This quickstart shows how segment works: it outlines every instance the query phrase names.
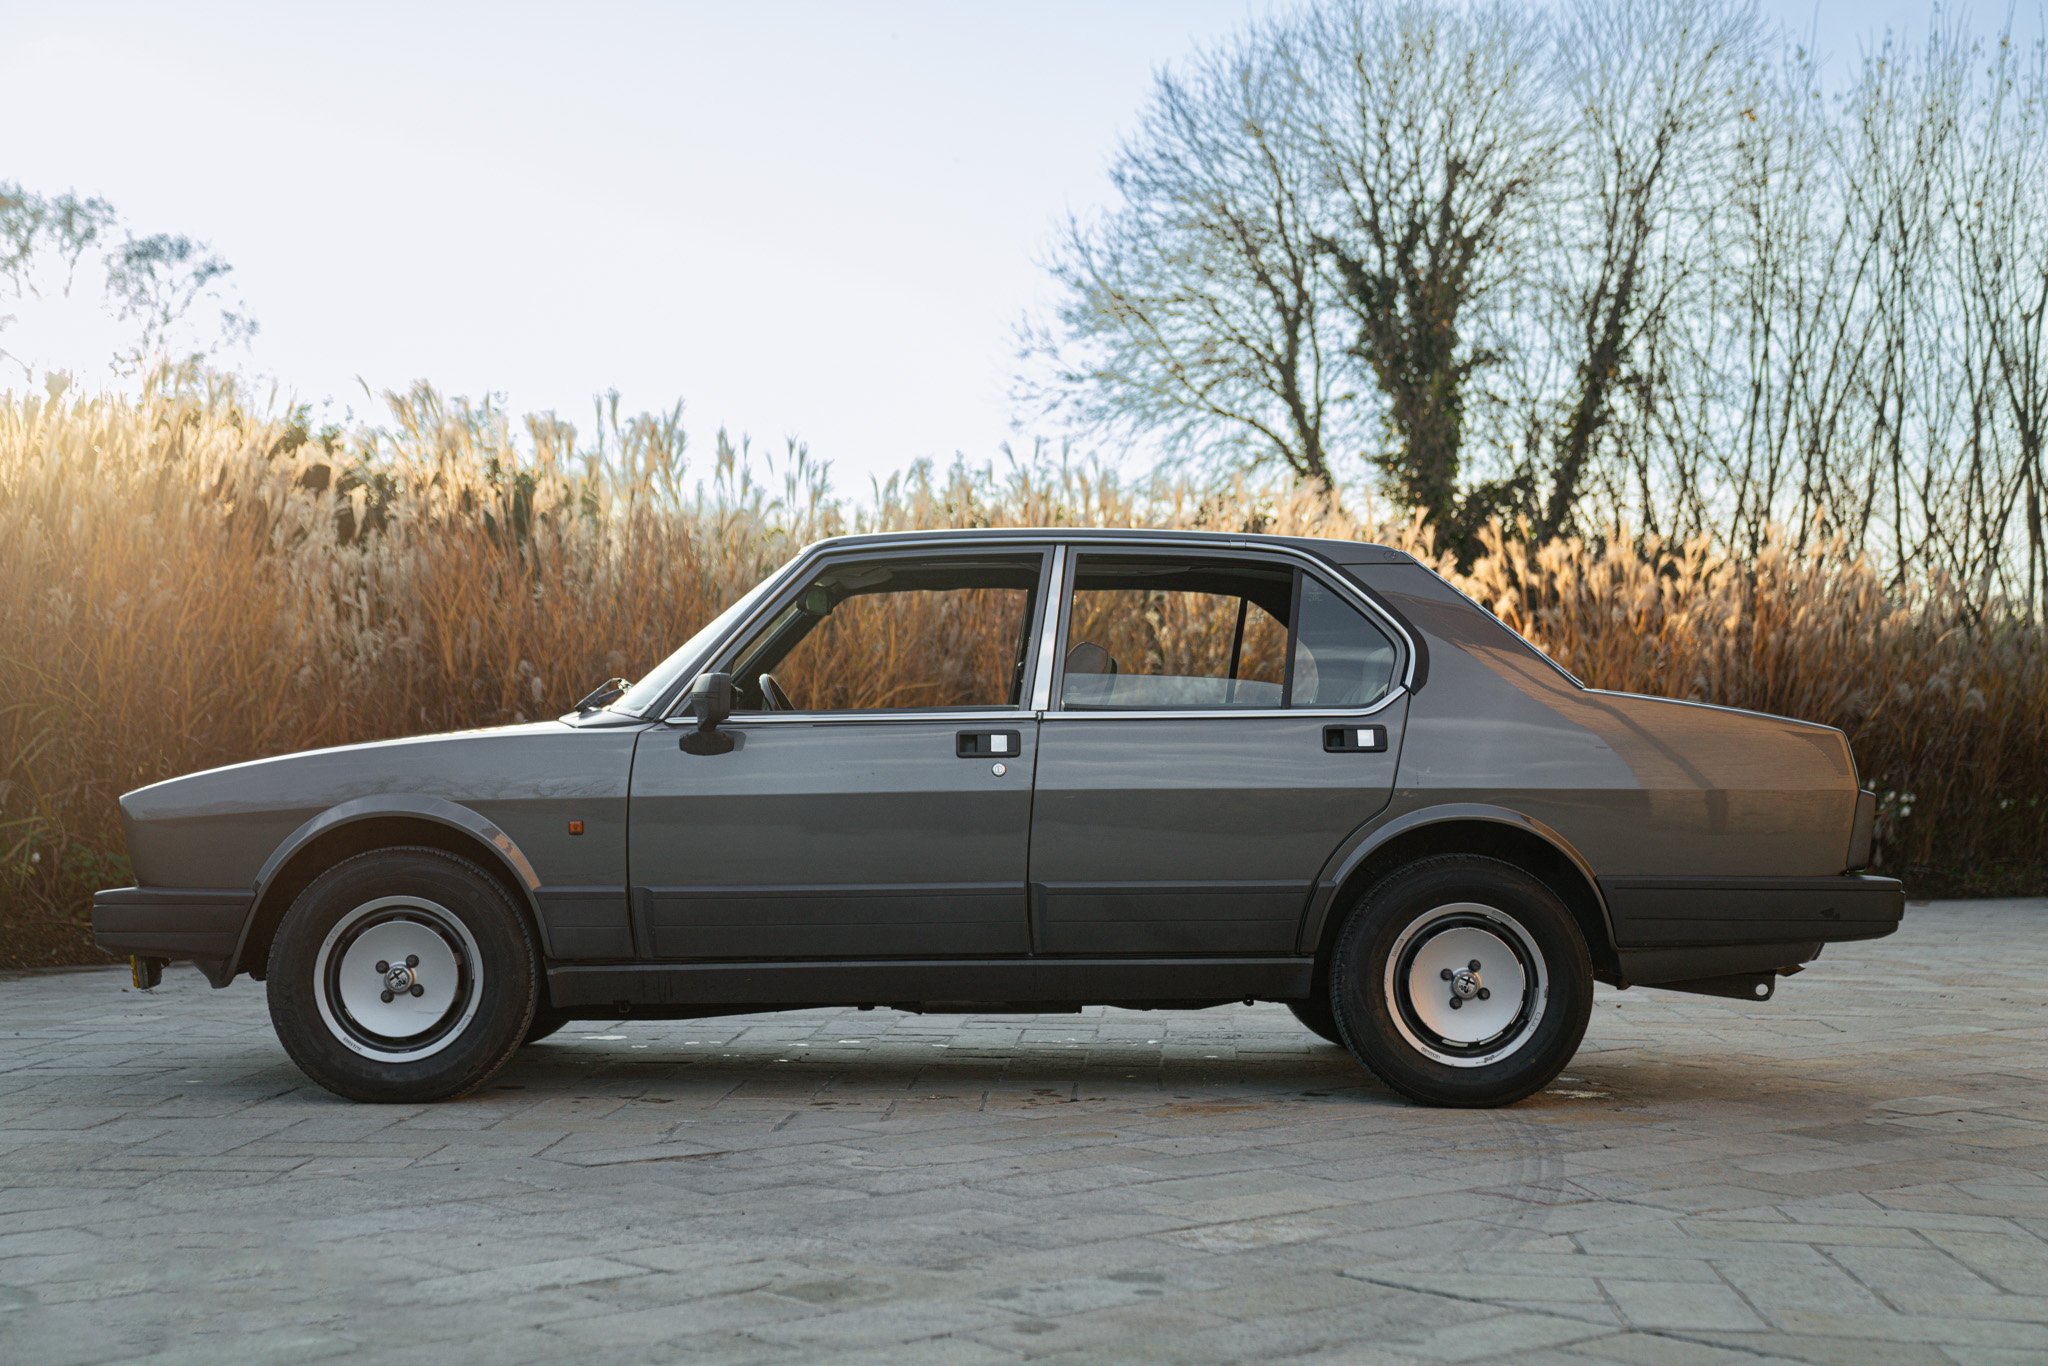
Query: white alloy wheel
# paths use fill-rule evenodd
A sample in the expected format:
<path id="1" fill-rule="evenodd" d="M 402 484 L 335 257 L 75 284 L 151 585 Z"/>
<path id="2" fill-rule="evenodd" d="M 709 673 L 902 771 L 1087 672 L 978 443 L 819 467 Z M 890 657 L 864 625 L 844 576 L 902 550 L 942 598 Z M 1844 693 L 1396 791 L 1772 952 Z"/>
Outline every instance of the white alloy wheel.
<path id="1" fill-rule="evenodd" d="M 401 1063 L 428 1058 L 452 1045 L 475 1016 L 483 995 L 482 953 L 468 927 L 443 905 L 422 897 L 384 896 L 365 902 L 343 915 L 322 941 L 314 962 L 314 995 L 320 1017 L 337 1041 L 356 1053 L 382 1062 Z"/>
<path id="2" fill-rule="evenodd" d="M 1385 989 L 1395 1027 L 1411 1046 L 1428 1058 L 1453 1067 L 1478 1068 L 1508 1057 L 1529 1040 L 1541 1021 L 1548 993 L 1548 976 L 1542 954 L 1530 932 L 1512 916 L 1494 907 L 1474 902 L 1452 902 L 1427 910 L 1404 927 L 1387 955 Z"/>

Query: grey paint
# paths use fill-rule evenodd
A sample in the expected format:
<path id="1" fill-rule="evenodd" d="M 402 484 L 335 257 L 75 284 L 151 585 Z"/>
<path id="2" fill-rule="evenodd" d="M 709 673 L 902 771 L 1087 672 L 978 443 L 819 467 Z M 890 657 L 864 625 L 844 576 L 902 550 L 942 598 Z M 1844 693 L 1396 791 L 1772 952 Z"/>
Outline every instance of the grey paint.
<path id="1" fill-rule="evenodd" d="M 1036 723 L 1023 711 L 900 718 L 853 717 L 819 720 L 735 717 L 725 728 L 738 742 L 730 754 L 698 755 L 680 751 L 681 727 L 663 726 L 642 736 L 633 776 L 631 881 L 641 954 L 654 959 L 873 957 L 948 954 L 976 956 L 1027 952 L 1025 890 Z M 956 756 L 960 731 L 1018 731 L 1022 752 L 999 761 Z"/>
<path id="2" fill-rule="evenodd" d="M 1544 838 L 1587 874 L 1607 916 L 1602 879 L 1633 877 L 1825 877 L 1844 871 L 1857 802 L 1856 774 L 1845 735 L 1831 727 L 1740 710 L 1587 689 L 1433 573 L 1411 562 L 1348 566 L 1347 571 L 1417 630 L 1429 648 L 1428 679 L 1412 700 L 1398 785 L 1382 814 L 1348 838 L 1325 874 L 1303 933 L 1303 946 L 1315 944 L 1346 875 L 1402 833 L 1445 820 L 1494 820 Z"/>
<path id="3" fill-rule="evenodd" d="M 1400 778 L 1387 818 L 1442 803 L 1471 802 L 1506 807 L 1557 832 L 1602 877 L 1742 874 L 1767 878 L 1840 874 L 1847 860 L 1858 786 L 1845 735 L 1831 727 L 1723 708 L 1592 690 L 1577 685 L 1516 636 L 1420 566 L 1376 566 L 1355 572 L 1431 640 L 1430 678 L 1411 706 Z"/>
<path id="4" fill-rule="evenodd" d="M 1650 879 L 1733 905 L 1729 876 L 1774 880 L 1821 895 L 1846 866 L 1857 802 L 1854 767 L 1840 732 L 1796 721 L 1585 689 L 1407 555 L 1386 548 L 1286 538 L 1145 532 L 984 531 L 844 538 L 812 548 L 782 572 L 787 585 L 820 556 L 874 547 L 1141 545 L 1276 555 L 1362 585 L 1404 637 L 1403 689 L 1368 715 L 1390 733 L 1385 753 L 1325 754 L 1319 714 L 1152 716 L 1038 711 L 874 717 L 733 719 L 731 754 L 684 754 L 677 722 L 616 713 L 285 756 L 155 784 L 121 799 L 131 855 L 144 888 L 262 888 L 305 842 L 351 821 L 398 814 L 472 832 L 533 895 L 553 962 L 705 964 L 692 981 L 736 980 L 718 964 L 945 959 L 1024 963 L 1143 954 L 1151 983 L 1181 981 L 1207 995 L 1245 954 L 1304 962 L 1351 869 L 1401 833 L 1455 818 L 1511 823 L 1545 840 L 1587 872 L 1597 893 Z M 1005 775 L 953 753 L 956 731 L 1000 726 L 1023 740 Z M 1057 631 L 1045 632 L 1032 671 L 1034 701 L 1054 670 Z M 1008 974 L 988 969 L 988 981 L 1100 980 Z M 134 899 L 118 903 L 127 943 L 133 943 Z M 166 901 L 165 945 L 173 944 L 175 908 Z"/>
<path id="5" fill-rule="evenodd" d="M 507 865 L 526 883 L 618 883 L 624 864 L 627 782 L 634 734 L 644 727 L 581 727 L 551 722 L 334 748 L 218 768 L 138 789 L 120 799 L 124 826 L 139 883 L 167 887 L 240 886 L 258 890 L 304 842 L 342 823 L 385 815 L 418 818 L 469 830 L 500 851 Z M 571 819 L 585 823 L 581 837 L 566 833 Z"/>
<path id="6" fill-rule="evenodd" d="M 540 886 L 540 877 L 516 842 L 500 828 L 470 808 L 444 797 L 415 793 L 382 793 L 341 802 L 312 817 L 276 847 L 256 876 L 255 887 L 258 897 L 268 890 L 279 873 L 297 853 L 323 835 L 339 827 L 376 816 L 407 816 L 465 831 L 490 848 L 506 868 L 529 893 Z"/>
<path id="7" fill-rule="evenodd" d="M 1354 876 L 1375 854 L 1408 834 L 1424 831 L 1429 827 L 1453 824 L 1498 825 L 1531 835 L 1556 849 L 1581 875 L 1600 901 L 1601 916 L 1612 942 L 1612 921 L 1608 917 L 1596 873 L 1561 833 L 1519 811 L 1491 802 L 1406 803 L 1401 809 L 1382 808 L 1380 816 L 1356 829 L 1338 848 L 1325 865 L 1317 884 L 1308 915 L 1304 919 L 1298 943 L 1299 952 L 1311 953 L 1320 940 L 1326 917 L 1343 911 L 1337 900 Z"/>
<path id="8" fill-rule="evenodd" d="M 1316 874 L 1334 846 L 1383 808 L 1394 785 L 1405 696 L 1370 715 L 1391 734 L 1384 753 L 1325 753 L 1324 716 L 1119 718 L 1113 715 L 1049 717 L 1041 727 L 1031 869 L 1037 895 L 1041 951 L 1055 953 L 1292 953 Z"/>

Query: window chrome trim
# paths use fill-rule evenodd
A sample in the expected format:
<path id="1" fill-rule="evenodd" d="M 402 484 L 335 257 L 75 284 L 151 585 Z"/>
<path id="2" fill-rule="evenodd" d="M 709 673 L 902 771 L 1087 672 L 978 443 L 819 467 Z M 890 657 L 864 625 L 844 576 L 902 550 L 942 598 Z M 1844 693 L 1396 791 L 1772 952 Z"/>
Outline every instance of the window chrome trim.
<path id="1" fill-rule="evenodd" d="M 898 711 L 750 712 L 733 714 L 718 726 L 720 730 L 745 730 L 756 726 L 927 723 L 940 722 L 966 725 L 995 724 L 1015 725 L 1033 720 L 1035 714 L 1027 708 L 1006 710 L 978 710 L 906 709 Z M 667 717 L 665 724 L 676 726 L 694 725 L 695 717 L 687 715 Z"/>
<path id="2" fill-rule="evenodd" d="M 836 559 L 857 560 L 913 557 L 923 546 L 880 543 L 850 547 L 835 538 L 811 544 L 777 573 L 781 581 L 746 618 L 739 622 L 704 654 L 706 664 L 689 681 L 659 720 L 667 724 L 695 721 L 687 709 L 695 677 L 721 662 L 730 667 L 732 652 L 791 601 L 792 589 L 808 581 L 822 562 Z M 815 722 L 840 719 L 916 719 L 1013 720 L 1034 714 L 1027 704 L 1015 708 L 959 710 L 939 709 L 905 709 L 899 712 L 851 711 L 736 712 L 722 725 L 747 724 L 768 716 L 778 721 Z M 1049 615 L 1057 571 L 1065 547 L 1049 536 L 999 541 L 963 538 L 925 543 L 939 556 L 992 549 L 999 554 L 1037 550 L 1041 555 L 1040 581 L 1046 606 L 1039 609 Z M 1043 642 L 1034 637 L 1033 647 L 1036 651 Z M 1027 675 L 1035 678 L 1035 668 Z"/>
<path id="3" fill-rule="evenodd" d="M 1297 709 L 1259 709 L 1218 707 L 1211 709 L 1192 708 L 1175 710 L 1115 710 L 1111 709 L 1051 710 L 1042 714 L 1043 721 L 1092 720 L 1138 720 L 1195 719 L 1206 720 L 1243 719 L 1356 719 L 1375 715 L 1410 694 L 1404 684 L 1396 683 L 1385 696 L 1364 709 L 1303 708 Z"/>
<path id="4" fill-rule="evenodd" d="M 1347 581 L 1315 556 L 1291 548 L 1233 539 L 1217 549 L 1195 549 L 1188 558 L 1217 558 L 1283 556 L 1300 562 L 1303 573 L 1313 573 L 1325 589 L 1359 610 L 1387 633 L 1404 655 L 1401 673 L 1383 696 L 1364 708 L 1239 708 L 1121 709 L 1094 706 L 1073 710 L 1053 706 L 1049 667 L 1045 705 L 1037 709 L 1042 719 L 1129 719 L 1208 718 L 1271 719 L 1284 717 L 1350 719 L 1373 716 L 1410 692 L 1420 654 L 1412 634 L 1358 586 Z M 1116 554 L 1125 552 L 1171 558 L 1176 552 L 1172 545 L 1121 540 L 1086 543 L 1085 551 L 1070 543 L 1062 548 L 1070 555 L 1105 548 Z M 1048 659 L 1064 644 L 1068 620 L 1067 601 L 1060 602 L 1060 636 L 1049 644 Z"/>
<path id="5" fill-rule="evenodd" d="M 1064 629 L 1066 571 L 1072 552 L 1069 544 L 1063 542 L 1056 545 L 1047 583 L 1048 587 L 1034 663 L 1033 683 L 1030 695 L 1030 710 L 1043 714 L 1051 709 L 1054 666 Z"/>
<path id="6" fill-rule="evenodd" d="M 1401 676 L 1388 696 L 1411 689 L 1420 657 L 1419 645 L 1406 626 L 1334 566 L 1315 556 L 1291 547 L 1234 540 L 1229 543 L 1233 548 L 1258 554 L 1287 556 L 1296 560 L 1309 570 L 1318 571 L 1319 581 L 1363 611 L 1392 634 L 1404 649 L 1405 663 Z"/>
<path id="7" fill-rule="evenodd" d="M 661 722 L 672 718 L 688 703 L 694 682 L 719 655 L 738 633 L 751 627 L 761 616 L 765 608 L 788 589 L 787 579 L 813 557 L 808 550 L 802 550 L 741 594 L 741 598 L 766 584 L 770 586 L 753 612 L 733 625 L 724 636 L 710 643 L 700 656 L 699 668 L 672 685 L 673 695 L 644 712 L 618 714 L 634 716 L 644 722 Z"/>
<path id="8" fill-rule="evenodd" d="M 878 540 L 849 544 L 847 538 L 828 538 L 804 548 L 774 576 L 788 576 L 759 606 L 706 652 L 707 666 L 719 660 L 781 605 L 791 583 L 829 556 L 900 553 L 927 547 L 935 551 L 1037 547 L 1051 552 L 1053 566 L 1047 580 L 1046 632 L 1042 632 L 1029 707 L 986 714 L 988 719 L 1038 715 L 1045 718 L 1147 719 L 1177 717 L 1370 717 L 1411 690 L 1422 653 L 1411 631 L 1333 564 L 1296 547 L 1211 534 L 1198 539 L 1113 537 L 1070 539 L 1066 529 L 1032 529 L 1010 535 L 986 530 L 954 536 L 935 535 L 899 544 Z M 1117 552 L 1206 555 L 1235 552 L 1286 558 L 1317 572 L 1321 581 L 1390 632 L 1406 650 L 1406 660 L 1401 679 L 1385 698 L 1364 710 L 1217 710 L 1067 712 L 1054 710 L 1050 691 L 1052 666 L 1065 626 L 1066 579 L 1075 553 L 1099 548 Z M 659 719 L 665 722 L 685 719 L 693 675 Z M 969 714 L 923 710 L 889 714 L 891 719 L 930 719 Z M 851 719 L 852 713 L 788 713 L 787 720 Z M 732 718 L 749 722 L 765 714 L 747 713 Z"/>

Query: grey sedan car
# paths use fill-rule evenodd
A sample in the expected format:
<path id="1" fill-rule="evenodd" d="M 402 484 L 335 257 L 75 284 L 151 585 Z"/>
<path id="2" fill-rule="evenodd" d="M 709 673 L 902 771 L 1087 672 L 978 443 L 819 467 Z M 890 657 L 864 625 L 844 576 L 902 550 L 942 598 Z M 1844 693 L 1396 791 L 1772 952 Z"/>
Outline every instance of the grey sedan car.
<path id="1" fill-rule="evenodd" d="M 275 1029 L 293 1060 L 319 1084 L 355 1100 L 417 1102 L 455 1097 L 483 1083 L 519 1049 L 577 1018 L 677 1018 L 847 1004 L 935 1012 L 1055 1012 L 1095 1004 L 1158 1010 L 1277 1000 L 1404 1095 L 1436 1105 L 1502 1105 L 1544 1087 L 1580 1045 L 1597 980 L 1762 1001 L 1829 942 L 1890 934 L 1904 910 L 1900 883 L 1868 875 L 1874 810 L 1842 732 L 1802 721 L 1589 689 L 1410 555 L 1376 545 L 1263 536 L 1142 531 L 1002 530 L 854 536 L 817 543 L 758 585 L 636 683 L 616 680 L 557 721 L 316 751 L 222 768 L 142 788 L 120 799 L 137 885 L 97 894 L 94 931 L 149 986 L 169 959 L 191 959 L 217 987 L 244 973 L 265 982 Z"/>

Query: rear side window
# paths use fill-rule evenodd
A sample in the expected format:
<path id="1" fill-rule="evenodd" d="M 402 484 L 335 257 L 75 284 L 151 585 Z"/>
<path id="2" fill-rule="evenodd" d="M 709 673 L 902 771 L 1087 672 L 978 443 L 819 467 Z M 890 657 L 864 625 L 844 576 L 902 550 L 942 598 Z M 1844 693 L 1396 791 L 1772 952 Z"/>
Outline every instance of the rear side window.
<path id="1" fill-rule="evenodd" d="M 1398 656 L 1394 643 L 1377 625 L 1313 576 L 1302 575 L 1299 602 L 1299 621 L 1294 643 L 1291 705 L 1324 708 L 1354 708 L 1372 704 L 1392 689 Z"/>
<path id="2" fill-rule="evenodd" d="M 1059 705 L 1066 710 L 1273 710 L 1287 707 L 1352 708 L 1370 705 L 1391 688 L 1398 652 L 1384 631 L 1315 578 L 1287 566 L 1239 558 L 1147 557 L 1085 553 L 1078 555 L 1070 601 Z"/>

